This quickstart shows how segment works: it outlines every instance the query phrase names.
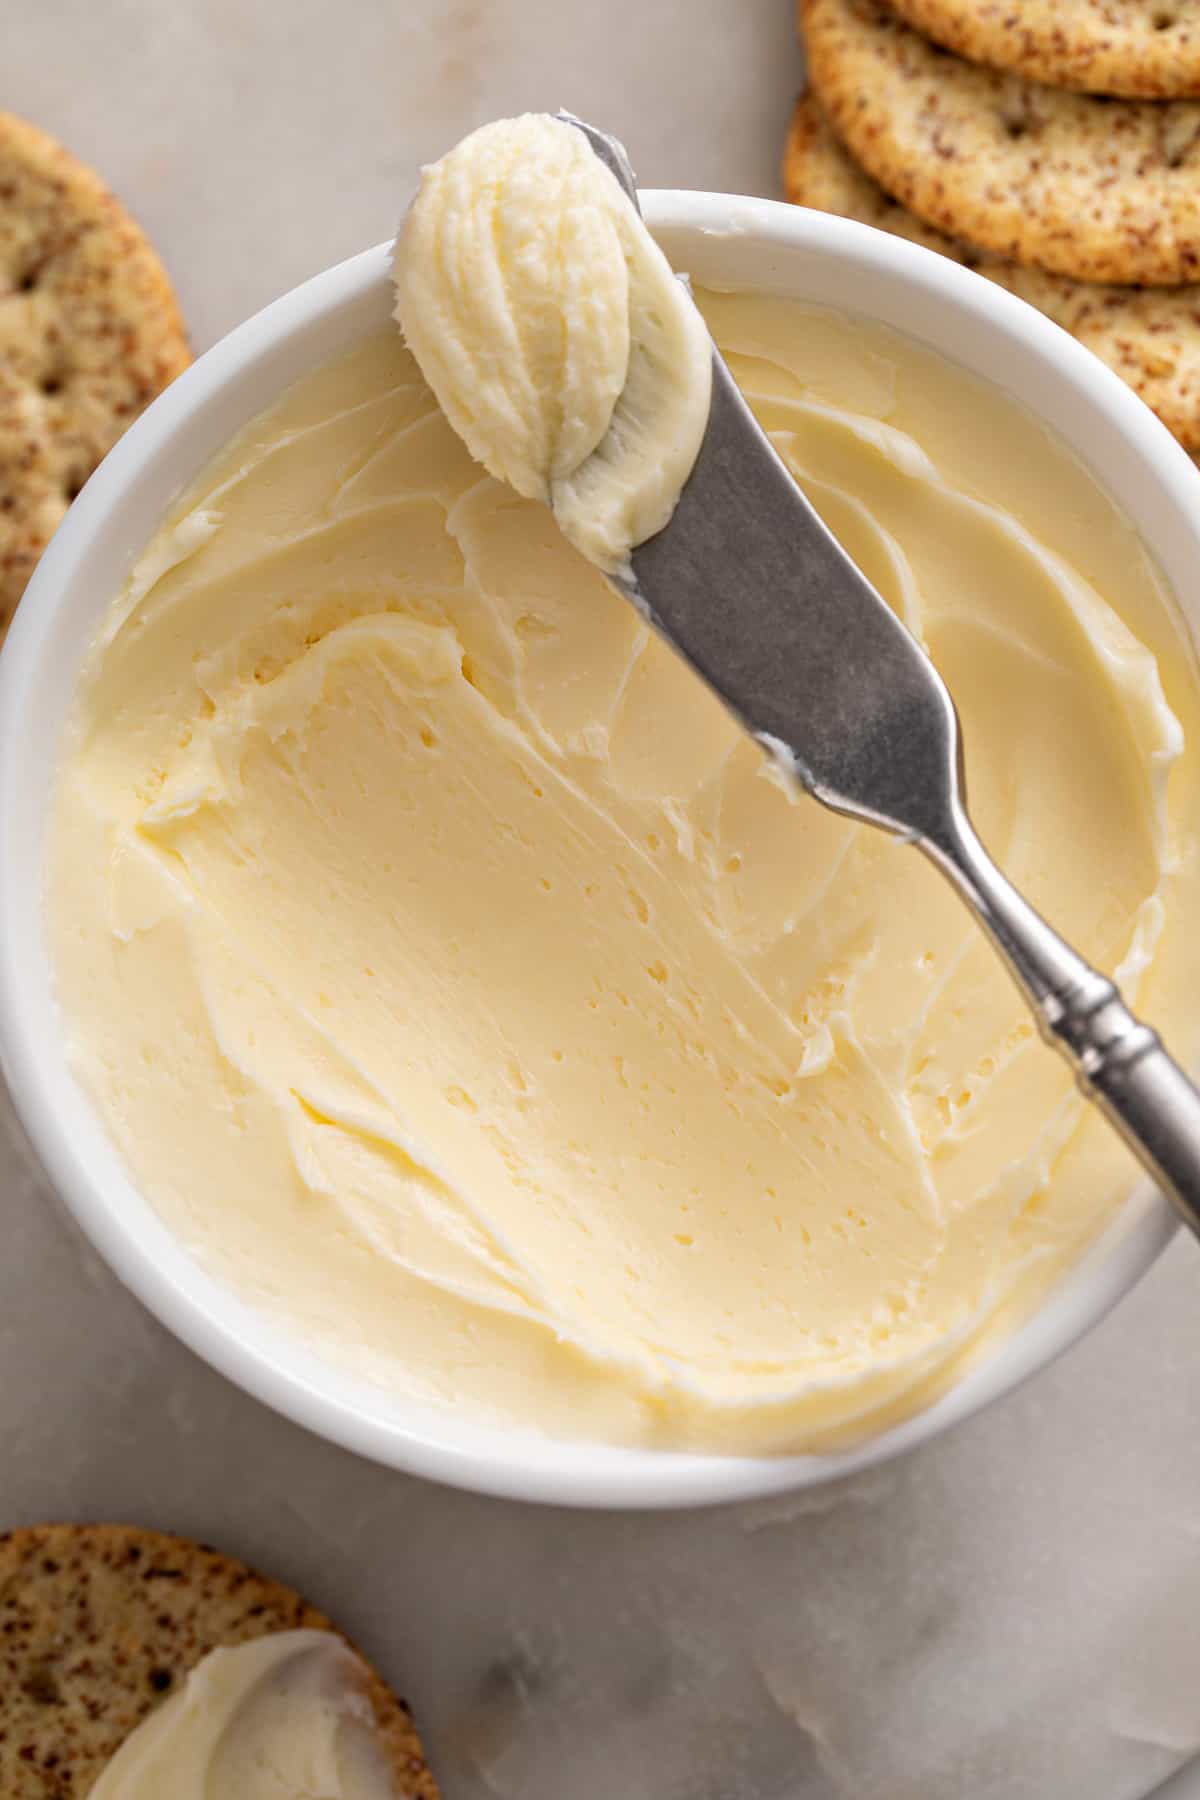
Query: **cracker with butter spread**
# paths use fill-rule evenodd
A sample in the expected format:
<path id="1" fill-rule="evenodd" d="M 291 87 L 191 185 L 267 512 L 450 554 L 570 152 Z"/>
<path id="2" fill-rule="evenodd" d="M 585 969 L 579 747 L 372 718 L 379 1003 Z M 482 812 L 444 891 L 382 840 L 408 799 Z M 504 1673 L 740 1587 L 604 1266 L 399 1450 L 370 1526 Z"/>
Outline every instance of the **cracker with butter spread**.
<path id="1" fill-rule="evenodd" d="M 47 543 L 79 489 L 128 425 L 189 361 L 187 339 L 169 278 L 143 232 L 95 174 L 46 133 L 12 114 L 0 113 L 0 638 Z"/>
<path id="2" fill-rule="evenodd" d="M 1099 356 L 1137 392 L 1186 448 L 1200 450 L 1200 283 L 1172 289 L 1146 289 L 1079 282 L 981 252 L 932 228 L 894 200 L 854 163 L 835 135 L 816 97 L 801 97 L 793 114 L 783 164 L 784 189 L 792 202 L 870 224 L 956 260 L 1040 309 Z"/>
<path id="3" fill-rule="evenodd" d="M 874 180 L 927 224 L 1011 261 L 1091 282 L 1168 286 L 1200 280 L 1200 102 L 1112 100 L 1058 90 L 950 56 L 906 25 L 882 0 L 800 0 L 811 84 L 843 142 Z"/>
<path id="4" fill-rule="evenodd" d="M 333 1631 L 330 1621 L 293 1591 L 216 1550 L 162 1533 L 118 1525 L 47 1525 L 0 1534 L 0 1792 L 6 1800 L 83 1800 L 121 1744 L 211 1650 L 298 1628 Z M 438 1786 L 428 1769 L 410 1711 L 370 1670 L 369 1695 L 398 1794 L 408 1800 L 438 1800 Z"/>

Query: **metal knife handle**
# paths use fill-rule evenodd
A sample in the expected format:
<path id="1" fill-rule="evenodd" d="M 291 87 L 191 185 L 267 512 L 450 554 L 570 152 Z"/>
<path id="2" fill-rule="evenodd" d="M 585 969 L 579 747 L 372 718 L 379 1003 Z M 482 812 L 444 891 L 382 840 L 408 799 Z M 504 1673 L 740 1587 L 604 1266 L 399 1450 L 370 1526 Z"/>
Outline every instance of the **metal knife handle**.
<path id="1" fill-rule="evenodd" d="M 1200 1092 L 1164 1047 L 1156 1031 L 1139 1021 L 1125 1004 L 1115 984 L 1070 948 L 1020 895 L 987 854 L 961 808 L 944 837 L 916 841 L 956 885 L 995 944 L 1030 1003 L 1043 1038 L 1067 1058 L 1082 1092 L 1098 1105 L 1192 1229 L 1200 1235 Z"/>

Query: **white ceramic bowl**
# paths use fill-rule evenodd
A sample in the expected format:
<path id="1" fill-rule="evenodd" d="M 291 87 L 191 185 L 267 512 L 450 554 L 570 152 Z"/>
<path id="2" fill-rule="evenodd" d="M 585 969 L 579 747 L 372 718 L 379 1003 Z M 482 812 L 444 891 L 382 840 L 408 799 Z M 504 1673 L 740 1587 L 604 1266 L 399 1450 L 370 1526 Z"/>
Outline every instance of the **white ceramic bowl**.
<path id="1" fill-rule="evenodd" d="M 42 899 L 45 828 L 62 731 L 86 648 L 105 609 L 172 497 L 236 431 L 295 378 L 388 320 L 387 248 L 380 246 L 320 275 L 264 310 L 207 353 L 159 399 L 113 450 L 72 508 L 30 584 L 0 665 L 0 1054 L 19 1112 L 53 1181 L 92 1242 L 141 1300 L 197 1353 L 262 1400 L 315 1432 L 385 1464 L 493 1494 L 562 1503 L 638 1507 L 700 1504 L 812 1486 L 878 1462 L 925 1440 L 1022 1382 L 1094 1324 L 1151 1264 L 1172 1233 L 1168 1205 L 1147 1187 L 1139 1189 L 1105 1238 L 1029 1324 L 929 1410 L 843 1453 L 816 1457 L 735 1458 L 564 1443 L 481 1427 L 454 1416 L 392 1403 L 321 1364 L 212 1280 L 181 1247 L 134 1184 L 67 1065 L 45 936 Z M 909 333 L 1008 390 L 1072 445 L 1151 544 L 1185 609 L 1200 561 L 1200 479 L 1185 454 L 1122 383 L 1077 343 L 1023 303 L 945 259 L 865 227 L 771 202 L 695 193 L 645 193 L 645 214 L 673 261 L 704 283 L 779 293 L 863 314 Z M 1200 638 L 1200 610 L 1188 615 Z"/>

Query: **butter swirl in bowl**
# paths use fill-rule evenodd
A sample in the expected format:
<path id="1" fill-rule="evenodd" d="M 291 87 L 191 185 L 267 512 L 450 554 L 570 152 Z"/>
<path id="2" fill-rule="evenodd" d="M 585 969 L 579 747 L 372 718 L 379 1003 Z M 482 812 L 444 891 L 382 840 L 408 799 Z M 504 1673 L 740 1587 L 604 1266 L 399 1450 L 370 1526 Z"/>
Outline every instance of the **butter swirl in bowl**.
<path id="1" fill-rule="evenodd" d="M 66 1197 L 122 1274 L 202 1352 L 279 1407 L 381 1459 L 501 1492 L 603 1503 L 680 1503 L 801 1485 L 879 1458 L 973 1408 L 1053 1353 L 1128 1286 L 1170 1229 L 1122 1151 L 1085 1111 L 956 901 L 917 857 L 786 792 L 708 694 L 562 539 L 548 512 L 482 476 L 444 422 L 387 318 L 386 261 L 374 252 L 300 291 L 218 348 L 119 450 L 51 559 L 0 678 L 39 722 L 23 744 L 6 713 L 0 793 L 6 888 L 45 870 L 46 925 L 12 894 L 23 955 L 4 947 L 3 1037 L 19 1103 Z M 973 811 L 1012 876 L 1189 1051 L 1195 1047 L 1193 946 L 1200 713 L 1190 651 L 1171 591 L 1196 551 L 1191 468 L 1137 404 L 1053 327 L 955 268 L 843 222 L 714 197 L 646 196 L 669 256 L 696 276 L 712 329 L 785 458 L 853 553 L 929 644 L 963 710 Z M 51 817 L 48 831 L 15 790 L 22 766 Z M 1059 439 L 1091 461 L 1116 506 Z"/>

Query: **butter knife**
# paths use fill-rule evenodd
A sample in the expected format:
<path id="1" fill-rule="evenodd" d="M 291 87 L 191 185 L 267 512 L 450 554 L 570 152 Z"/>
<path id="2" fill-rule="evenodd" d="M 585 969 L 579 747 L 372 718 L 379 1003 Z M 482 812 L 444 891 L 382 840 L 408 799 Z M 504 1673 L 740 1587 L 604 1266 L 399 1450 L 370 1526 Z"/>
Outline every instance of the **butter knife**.
<path id="1" fill-rule="evenodd" d="M 746 730 L 821 804 L 910 842 L 946 876 L 978 919 L 1027 999 L 1042 1037 L 1068 1060 L 1082 1092 L 1099 1107 L 1190 1227 L 1200 1235 L 1200 1094 L 1151 1027 L 1133 1016 L 1114 983 L 1075 952 L 1016 890 L 985 851 L 966 810 L 959 722 L 951 696 L 927 654 L 821 521 L 759 427 L 714 344 L 711 410 L 695 465 L 667 526 L 632 552 L 632 578 L 616 582 L 650 622 L 701 675 Z M 637 207 L 637 187 L 623 146 L 606 134 L 564 112 L 559 117 L 581 129 Z"/>

